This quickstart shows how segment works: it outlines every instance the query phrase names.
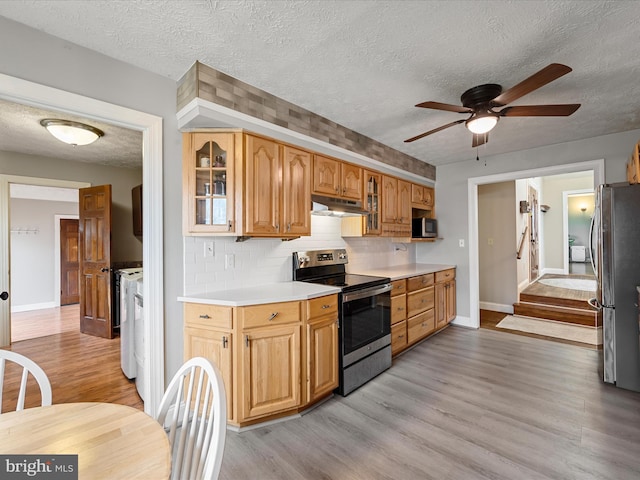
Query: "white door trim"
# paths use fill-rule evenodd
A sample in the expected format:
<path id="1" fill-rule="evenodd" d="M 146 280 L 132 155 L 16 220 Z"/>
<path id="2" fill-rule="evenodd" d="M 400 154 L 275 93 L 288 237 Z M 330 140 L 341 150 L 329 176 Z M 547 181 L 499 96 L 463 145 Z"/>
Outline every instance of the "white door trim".
<path id="1" fill-rule="evenodd" d="M 588 161 L 568 164 L 551 166 L 534 169 L 496 174 L 468 179 L 468 220 L 469 242 L 469 301 L 470 317 L 468 326 L 475 328 L 480 328 L 479 305 L 479 272 L 478 203 L 478 185 L 488 184 L 534 177 L 539 177 L 585 171 L 594 171 L 594 186 L 604 183 L 605 176 L 604 159 Z"/>
<path id="2" fill-rule="evenodd" d="M 164 392 L 164 358 L 163 239 L 163 145 L 162 117 L 157 116 L 2 74 L 0 74 L 0 98 L 14 102 L 83 116 L 143 132 L 142 150 L 143 162 L 143 263 L 145 271 L 144 298 L 145 335 L 149 341 L 145 343 L 145 369 L 149 377 L 145 385 L 145 412 L 154 416 Z M 9 290 L 9 253 L 8 188 L 3 191 L 0 187 L 0 291 Z M 0 302 L 0 342 L 4 345 L 8 344 L 9 302 Z"/>

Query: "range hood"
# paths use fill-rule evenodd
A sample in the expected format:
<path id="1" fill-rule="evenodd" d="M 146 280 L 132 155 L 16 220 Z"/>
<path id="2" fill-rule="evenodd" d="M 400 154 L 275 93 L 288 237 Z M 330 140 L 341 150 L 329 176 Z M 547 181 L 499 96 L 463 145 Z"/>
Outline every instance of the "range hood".
<path id="1" fill-rule="evenodd" d="M 342 217 L 351 216 L 363 216 L 369 213 L 364 209 L 361 201 L 341 199 L 318 195 L 312 195 L 312 209 L 311 214 L 315 215 L 330 216 L 338 216 Z"/>

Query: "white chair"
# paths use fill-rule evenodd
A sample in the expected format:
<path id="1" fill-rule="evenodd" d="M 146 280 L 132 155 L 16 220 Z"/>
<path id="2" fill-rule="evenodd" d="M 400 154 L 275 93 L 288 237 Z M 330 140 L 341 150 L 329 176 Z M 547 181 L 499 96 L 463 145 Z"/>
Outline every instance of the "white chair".
<path id="1" fill-rule="evenodd" d="M 174 376 L 166 390 L 158 409 L 157 420 L 167 430 L 172 451 L 172 479 L 216 480 L 220 472 L 225 442 L 227 417 L 225 388 L 221 374 L 217 367 L 203 357 L 196 357 L 187 361 Z"/>
<path id="2" fill-rule="evenodd" d="M 2 403 L 5 374 L 5 369 L 7 362 L 11 362 L 22 367 L 21 381 L 16 406 L 16 411 L 23 410 L 25 401 L 27 386 L 27 382 L 29 374 L 33 376 L 39 386 L 41 394 L 41 406 L 48 406 L 52 404 L 52 391 L 49 379 L 40 366 L 30 359 L 18 353 L 6 350 L 0 349 L 0 413 L 2 413 Z"/>

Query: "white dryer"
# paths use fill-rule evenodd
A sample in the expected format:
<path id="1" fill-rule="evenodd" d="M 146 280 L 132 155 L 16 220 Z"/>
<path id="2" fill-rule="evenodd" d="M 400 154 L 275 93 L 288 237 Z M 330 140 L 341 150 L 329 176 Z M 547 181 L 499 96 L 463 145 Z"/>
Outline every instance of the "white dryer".
<path id="1" fill-rule="evenodd" d="M 137 374 L 134 346 L 135 306 L 134 302 L 137 289 L 138 280 L 142 278 L 143 272 L 141 268 L 130 268 L 117 271 L 120 276 L 120 312 L 121 368 L 126 377 L 130 379 L 136 378 Z"/>
<path id="2" fill-rule="evenodd" d="M 134 298 L 134 353 L 136 369 L 137 373 L 135 381 L 137 390 L 140 397 L 145 401 L 144 393 L 145 387 L 145 360 L 144 313 L 143 290 L 143 279 L 141 275 L 137 280 Z"/>

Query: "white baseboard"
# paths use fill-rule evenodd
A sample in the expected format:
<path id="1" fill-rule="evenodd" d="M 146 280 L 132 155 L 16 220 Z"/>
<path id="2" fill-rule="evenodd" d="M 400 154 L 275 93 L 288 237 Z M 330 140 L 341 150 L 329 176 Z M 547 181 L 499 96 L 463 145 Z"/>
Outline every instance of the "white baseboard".
<path id="1" fill-rule="evenodd" d="M 479 304 L 480 309 L 495 311 L 504 313 L 513 314 L 514 308 L 513 310 L 513 305 L 500 304 L 489 302 L 484 302 L 480 301 Z"/>
<path id="2" fill-rule="evenodd" d="M 530 285 L 530 283 L 528 279 L 524 279 L 518 286 L 518 294 L 524 290 L 524 289 Z"/>
<path id="3" fill-rule="evenodd" d="M 50 302 L 46 302 L 34 304 L 15 306 L 10 307 L 12 313 L 28 311 L 45 309 L 54 308 L 57 306 L 54 300 Z"/>
<path id="4" fill-rule="evenodd" d="M 544 268 L 542 271 L 541 276 L 545 274 L 561 274 L 559 275 L 565 274 L 565 272 L 563 268 Z"/>
<path id="5" fill-rule="evenodd" d="M 471 323 L 471 318 L 469 317 L 465 317 L 458 315 L 451 323 L 454 325 L 470 328 L 476 329 L 479 327 L 476 325 Z"/>

